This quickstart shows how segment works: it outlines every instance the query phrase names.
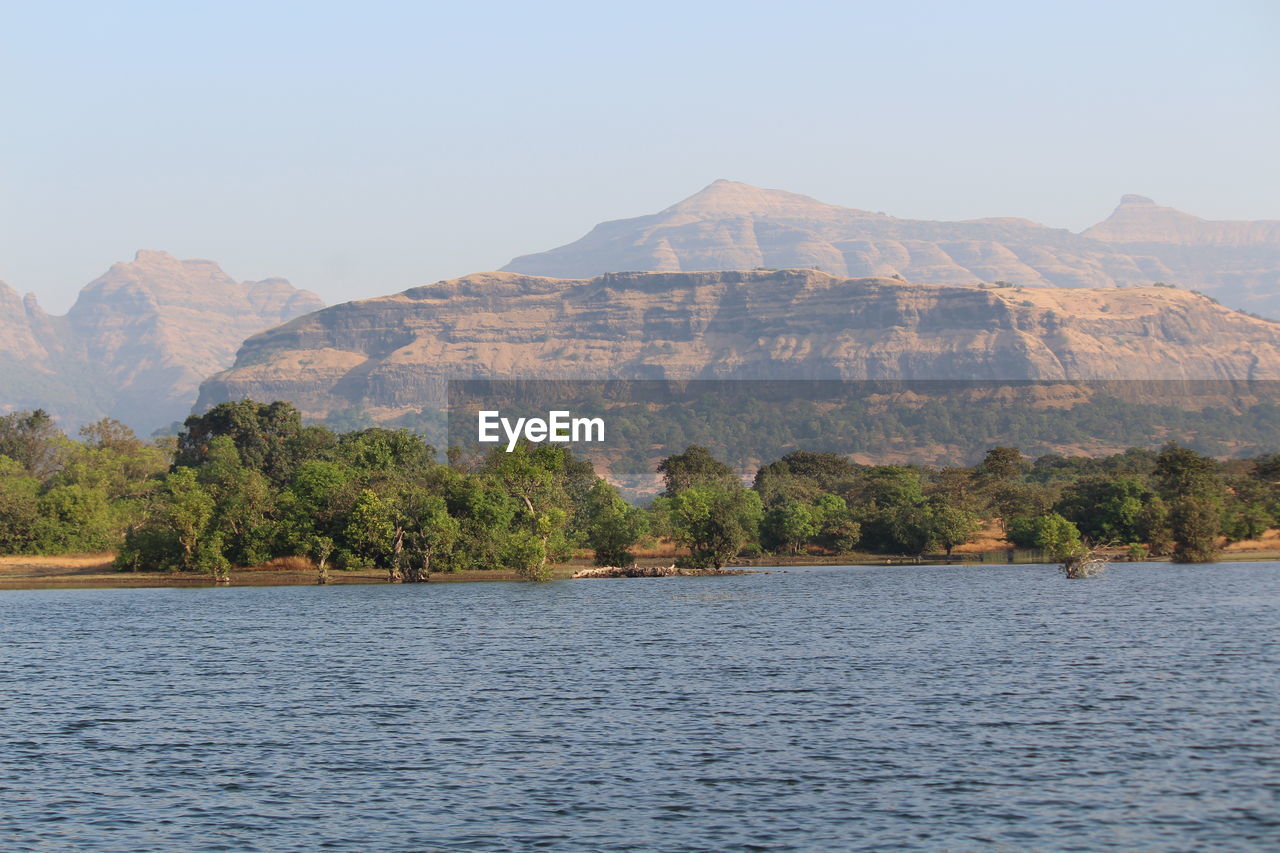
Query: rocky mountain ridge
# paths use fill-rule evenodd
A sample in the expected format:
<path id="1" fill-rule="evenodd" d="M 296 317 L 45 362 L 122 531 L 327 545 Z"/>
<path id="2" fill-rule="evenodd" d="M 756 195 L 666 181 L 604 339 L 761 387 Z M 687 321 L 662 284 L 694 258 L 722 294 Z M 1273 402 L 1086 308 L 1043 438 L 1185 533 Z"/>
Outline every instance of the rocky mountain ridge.
<path id="1" fill-rule="evenodd" d="M 235 282 L 211 260 L 180 260 L 164 252 L 141 250 L 132 261 L 114 264 L 105 274 L 84 287 L 66 316 L 48 316 L 31 294 L 24 297 L 0 282 L 0 408 L 6 411 L 42 407 L 54 413 L 67 428 L 108 415 L 146 432 L 187 415 L 201 379 L 230 365 L 242 340 L 255 333 L 324 306 L 317 296 L 277 278 L 256 282 Z"/>
<path id="2" fill-rule="evenodd" d="M 1213 222 L 1158 205 L 1143 196 L 1125 195 L 1111 217 L 1079 234 L 1014 217 L 951 222 L 912 220 L 827 204 L 799 194 L 722 180 L 656 214 L 602 223 L 578 241 L 546 252 L 518 257 L 504 267 L 505 271 L 573 279 L 619 270 L 686 271 L 770 268 L 816 268 L 841 277 L 899 276 L 908 281 L 958 285 L 1003 281 L 1030 287 L 1094 288 L 1172 283 L 1211 294 L 1231 307 L 1280 318 L 1280 221 Z"/>
<path id="3" fill-rule="evenodd" d="M 332 306 L 248 339 L 231 367 L 202 384 L 198 409 L 231 399 L 288 400 L 314 419 L 353 409 L 388 423 L 441 403 L 446 379 L 499 378 L 596 379 L 1280 379 L 1280 325 L 1228 309 L 1201 295 L 1166 287 L 1084 289 L 944 286 L 878 278 L 850 279 L 808 269 L 682 273 L 613 273 L 587 279 L 565 280 L 500 272 L 479 274 L 411 289 L 400 294 Z"/>

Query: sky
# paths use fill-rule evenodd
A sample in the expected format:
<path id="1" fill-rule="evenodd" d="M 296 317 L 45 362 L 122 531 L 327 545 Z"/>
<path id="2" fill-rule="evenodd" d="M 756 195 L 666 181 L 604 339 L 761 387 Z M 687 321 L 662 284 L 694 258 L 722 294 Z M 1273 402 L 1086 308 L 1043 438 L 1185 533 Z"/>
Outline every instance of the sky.
<path id="1" fill-rule="evenodd" d="M 1122 193 L 1138 193 L 1209 219 L 1280 219 L 1280 3 L 1270 0 L 1203 2 L 750 2 L 316 2 L 0 2 L 0 280 L 62 314 L 81 287 L 142 247 L 215 260 L 240 281 L 283 276 L 334 304 L 507 264 L 512 257 L 572 242 L 601 221 L 657 212 L 721 177 L 805 194 L 830 203 L 927 220 L 1019 216 L 1077 231 L 1108 216 Z"/>

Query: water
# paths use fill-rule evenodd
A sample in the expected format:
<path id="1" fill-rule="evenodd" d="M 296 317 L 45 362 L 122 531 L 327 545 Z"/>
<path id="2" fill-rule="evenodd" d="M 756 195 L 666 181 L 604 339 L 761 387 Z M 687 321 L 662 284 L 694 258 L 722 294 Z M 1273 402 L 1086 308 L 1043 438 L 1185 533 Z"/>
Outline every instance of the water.
<path id="1" fill-rule="evenodd" d="M 508 584 L 0 592 L 0 849 L 124 851 L 733 850 L 1244 850 L 1280 849 L 1280 563 L 1185 567 L 1120 563 L 1095 580 L 1066 581 L 1049 567 L 815 568 L 733 577 Z"/>

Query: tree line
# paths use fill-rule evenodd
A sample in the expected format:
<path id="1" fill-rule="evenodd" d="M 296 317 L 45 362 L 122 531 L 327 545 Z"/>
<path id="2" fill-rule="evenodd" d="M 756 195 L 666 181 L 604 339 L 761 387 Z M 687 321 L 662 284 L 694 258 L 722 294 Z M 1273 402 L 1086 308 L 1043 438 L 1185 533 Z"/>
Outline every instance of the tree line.
<path id="1" fill-rule="evenodd" d="M 1012 447 L 996 447 L 970 467 L 860 465 L 837 453 L 796 450 L 758 469 L 750 483 L 701 445 L 667 457 L 657 466 L 664 490 L 646 506 L 632 506 L 584 460 L 562 446 L 528 445 L 467 457 L 455 447 L 443 463 L 421 436 L 406 430 L 372 427 L 339 434 L 323 426 L 306 426 L 291 404 L 245 401 L 226 403 L 187 419 L 178 437 L 145 441 L 109 418 L 81 429 L 78 440 L 63 435 L 44 411 L 20 412 L 0 417 L 0 552 L 47 554 L 115 550 L 118 569 L 140 571 L 200 571 L 224 578 L 232 566 L 253 566 L 284 555 L 307 557 L 324 577 L 329 570 L 376 567 L 393 580 L 425 581 L 435 572 L 499 568 L 529 579 L 549 578 L 551 565 L 586 549 L 599 565 L 630 565 L 637 545 L 675 544 L 687 566 L 718 568 L 745 554 L 948 554 L 993 524 L 1010 546 L 1036 549 L 1061 560 L 1088 544 L 1119 545 L 1133 554 L 1193 562 L 1212 561 L 1224 541 L 1256 538 L 1280 520 L 1280 455 L 1222 462 L 1175 444 L 1098 458 L 1046 455 L 1030 461 Z"/>

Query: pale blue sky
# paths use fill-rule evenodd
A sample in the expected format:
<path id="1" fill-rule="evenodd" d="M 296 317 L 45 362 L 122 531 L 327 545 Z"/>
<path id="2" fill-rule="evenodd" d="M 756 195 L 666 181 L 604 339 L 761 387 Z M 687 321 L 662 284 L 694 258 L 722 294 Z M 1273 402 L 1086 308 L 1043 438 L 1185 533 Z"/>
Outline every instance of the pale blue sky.
<path id="1" fill-rule="evenodd" d="M 283 276 L 333 302 L 394 292 L 416 284 L 503 265 L 512 257 L 575 240 L 598 221 L 655 212 L 721 177 L 806 193 L 824 201 L 920 219 L 1017 215 L 1076 230 L 1107 216 L 1121 193 L 1136 192 L 1209 218 L 1280 218 L 1280 3 L 1270 0 L 1226 2 L 876 2 L 424 3 L 0 2 L 0 278 L 61 313 L 81 286 L 140 247 L 217 260 L 237 279 Z"/>

